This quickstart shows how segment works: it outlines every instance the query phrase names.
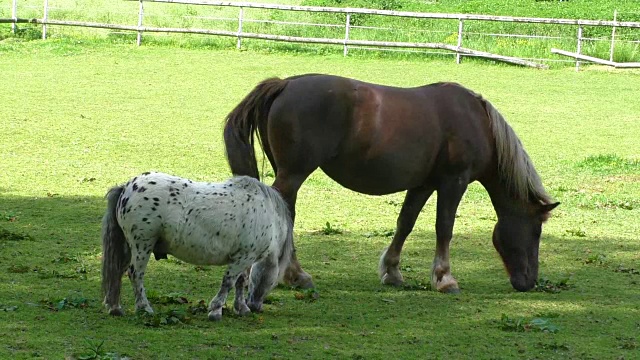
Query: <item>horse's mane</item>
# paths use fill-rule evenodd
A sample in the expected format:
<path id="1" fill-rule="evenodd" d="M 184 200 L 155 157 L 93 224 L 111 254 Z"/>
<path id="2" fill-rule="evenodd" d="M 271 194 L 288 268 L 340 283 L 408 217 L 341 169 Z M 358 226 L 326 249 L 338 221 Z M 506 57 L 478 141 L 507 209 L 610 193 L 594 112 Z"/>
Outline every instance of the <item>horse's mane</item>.
<path id="1" fill-rule="evenodd" d="M 546 191 L 536 170 L 530 158 L 526 152 L 519 138 L 503 117 L 491 103 L 478 94 L 472 93 L 483 103 L 491 122 L 491 127 L 494 137 L 496 150 L 498 159 L 499 173 L 502 181 L 508 188 L 512 195 L 521 200 L 528 201 L 539 202 L 545 204 L 551 204 L 551 198 Z"/>

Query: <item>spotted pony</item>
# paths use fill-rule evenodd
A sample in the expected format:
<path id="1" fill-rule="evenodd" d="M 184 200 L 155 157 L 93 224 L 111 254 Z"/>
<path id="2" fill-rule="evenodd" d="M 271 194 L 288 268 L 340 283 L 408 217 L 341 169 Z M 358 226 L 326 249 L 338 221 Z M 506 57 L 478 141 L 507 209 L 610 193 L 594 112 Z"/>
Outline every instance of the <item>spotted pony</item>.
<path id="1" fill-rule="evenodd" d="M 282 277 L 289 263 L 292 251 L 292 221 L 287 205 L 276 190 L 250 177 L 239 176 L 222 183 L 203 183 L 161 173 L 145 173 L 132 179 L 124 185 L 113 187 L 106 195 L 108 204 L 102 225 L 103 255 L 102 270 L 102 287 L 105 305 L 111 315 L 123 315 L 120 303 L 120 290 L 123 273 L 127 272 L 133 286 L 137 310 L 154 313 L 146 296 L 143 281 L 149 259 L 152 252 L 157 260 L 167 258 L 168 253 L 185 262 L 197 265 L 228 265 L 219 291 L 209 304 L 209 320 L 221 320 L 222 310 L 229 292 L 235 283 L 234 311 L 240 315 L 262 311 L 263 300 Z M 243 295 L 247 279 L 249 289 L 248 304 Z"/>

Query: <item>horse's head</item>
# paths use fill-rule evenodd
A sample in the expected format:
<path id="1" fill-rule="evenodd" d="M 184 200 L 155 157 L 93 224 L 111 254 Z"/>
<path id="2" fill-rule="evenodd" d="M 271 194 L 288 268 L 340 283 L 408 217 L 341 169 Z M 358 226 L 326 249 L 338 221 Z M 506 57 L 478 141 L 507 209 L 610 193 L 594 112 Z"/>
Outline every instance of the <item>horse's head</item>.
<path id="1" fill-rule="evenodd" d="M 493 244 L 500 255 L 509 274 L 512 287 L 519 291 L 528 291 L 535 286 L 538 276 L 538 259 L 539 247 L 542 225 L 547 219 L 550 213 L 559 203 L 537 205 L 524 214 L 503 214 L 499 217 L 493 233 Z"/>

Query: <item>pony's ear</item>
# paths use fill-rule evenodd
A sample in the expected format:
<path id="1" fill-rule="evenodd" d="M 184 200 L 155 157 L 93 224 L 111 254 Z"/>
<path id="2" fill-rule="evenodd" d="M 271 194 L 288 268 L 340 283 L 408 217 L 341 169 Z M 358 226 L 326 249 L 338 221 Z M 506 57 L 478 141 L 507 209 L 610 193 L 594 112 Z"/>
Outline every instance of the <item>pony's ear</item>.
<path id="1" fill-rule="evenodd" d="M 559 202 L 555 202 L 557 203 L 546 204 L 542 204 L 539 209 L 542 219 L 543 222 L 547 221 L 550 216 L 552 210 L 556 208 L 561 203 Z"/>

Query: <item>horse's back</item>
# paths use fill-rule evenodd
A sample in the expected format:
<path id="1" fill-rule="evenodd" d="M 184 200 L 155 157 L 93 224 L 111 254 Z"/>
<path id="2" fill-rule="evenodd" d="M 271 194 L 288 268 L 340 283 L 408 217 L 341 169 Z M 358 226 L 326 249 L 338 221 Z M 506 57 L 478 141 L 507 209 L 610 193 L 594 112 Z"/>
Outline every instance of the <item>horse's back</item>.
<path id="1" fill-rule="evenodd" d="M 403 88 L 380 85 L 329 75 L 310 75 L 290 79 L 286 88 L 273 104 L 269 117 L 269 141 L 274 144 L 296 144 L 298 151 L 281 151 L 275 158 L 290 166 L 318 166 L 332 178 L 344 186 L 356 191 L 372 194 L 384 194 L 420 186 L 436 175 L 468 170 L 478 177 L 491 156 L 491 136 L 488 118 L 480 97 L 460 85 L 449 83 L 441 83 L 411 88 Z"/>

